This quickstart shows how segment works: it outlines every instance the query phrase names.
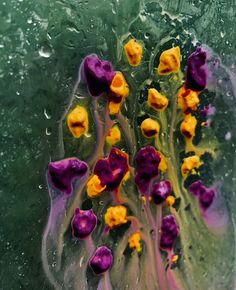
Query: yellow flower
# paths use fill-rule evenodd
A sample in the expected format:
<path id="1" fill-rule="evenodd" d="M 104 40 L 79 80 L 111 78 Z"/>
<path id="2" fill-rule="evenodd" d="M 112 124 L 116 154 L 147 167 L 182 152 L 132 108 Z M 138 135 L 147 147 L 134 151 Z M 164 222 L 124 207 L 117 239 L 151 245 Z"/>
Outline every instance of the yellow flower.
<path id="1" fill-rule="evenodd" d="M 140 241 L 141 239 L 140 234 L 141 233 L 137 232 L 133 234 L 129 237 L 128 241 L 129 245 L 129 247 L 130 249 L 135 250 L 138 252 L 141 252 L 142 249 Z"/>
<path id="2" fill-rule="evenodd" d="M 189 139 L 192 139 L 195 135 L 195 130 L 197 123 L 197 121 L 195 117 L 190 114 L 186 114 L 184 119 L 182 123 L 181 122 L 180 130 L 182 135 Z"/>
<path id="3" fill-rule="evenodd" d="M 106 141 L 108 144 L 113 146 L 114 145 L 120 141 L 121 139 L 121 133 L 119 127 L 115 125 L 115 126 L 112 127 L 109 132 L 107 136 L 106 137 Z"/>
<path id="4" fill-rule="evenodd" d="M 195 155 L 193 156 L 189 156 L 191 157 L 184 158 L 183 163 L 181 167 L 181 170 L 182 176 L 187 176 L 189 172 L 193 172 L 194 173 L 196 172 L 195 169 L 199 168 L 201 164 L 199 156 Z"/>
<path id="5" fill-rule="evenodd" d="M 148 138 L 156 137 L 159 133 L 160 129 L 160 126 L 158 122 L 150 118 L 146 118 L 141 124 L 141 129 L 143 136 L 147 137 Z"/>
<path id="6" fill-rule="evenodd" d="M 68 114 L 67 119 L 67 124 L 72 134 L 75 138 L 79 138 L 82 134 L 87 134 L 88 130 L 88 116 L 87 112 L 85 108 L 81 106 L 77 106 Z"/>
<path id="7" fill-rule="evenodd" d="M 166 199 L 165 201 L 168 207 L 172 207 L 174 205 L 175 201 L 175 200 L 174 196 L 169 195 Z"/>
<path id="8" fill-rule="evenodd" d="M 128 96 L 129 92 L 129 88 L 127 83 L 122 73 L 120 72 L 116 72 L 113 78 L 110 86 L 109 99 L 109 113 L 111 114 L 115 114 L 119 113 L 121 106 L 124 101 L 124 99 Z"/>
<path id="9" fill-rule="evenodd" d="M 200 102 L 198 96 L 199 93 L 191 90 L 189 89 L 186 90 L 183 85 L 179 91 L 178 94 L 178 105 L 180 109 L 181 109 L 183 113 L 194 111 L 196 110 L 199 103 Z"/>
<path id="10" fill-rule="evenodd" d="M 87 184 L 87 194 L 90 198 L 94 198 L 98 196 L 103 192 L 106 187 L 107 186 L 102 187 L 101 184 L 101 182 L 98 176 L 96 175 L 92 175 L 92 176 L 89 180 Z"/>
<path id="11" fill-rule="evenodd" d="M 161 159 L 161 160 L 158 167 L 159 170 L 164 173 L 165 171 L 166 173 L 167 167 L 167 163 L 165 157 L 162 153 L 158 151 L 159 155 Z"/>
<path id="12" fill-rule="evenodd" d="M 166 50 L 162 53 L 160 57 L 160 62 L 157 71 L 159 75 L 166 75 L 174 72 L 178 72 L 180 68 L 180 49 L 178 46 L 170 49 Z"/>
<path id="13" fill-rule="evenodd" d="M 128 61 L 131 66 L 138 66 L 140 63 L 142 55 L 142 46 L 134 39 L 132 39 L 128 41 L 124 46 L 125 53 Z"/>
<path id="14" fill-rule="evenodd" d="M 127 211 L 126 207 L 122 206 L 123 205 L 119 205 L 117 206 L 109 207 L 106 212 L 104 217 L 105 221 L 105 223 L 110 227 L 108 228 L 113 228 L 122 224 L 123 224 L 127 223 L 127 219 L 126 214 L 127 216 Z"/>
<path id="15" fill-rule="evenodd" d="M 148 105 L 157 111 L 164 111 L 168 105 L 168 100 L 165 96 L 160 93 L 155 89 L 154 88 L 150 88 L 148 91 Z"/>

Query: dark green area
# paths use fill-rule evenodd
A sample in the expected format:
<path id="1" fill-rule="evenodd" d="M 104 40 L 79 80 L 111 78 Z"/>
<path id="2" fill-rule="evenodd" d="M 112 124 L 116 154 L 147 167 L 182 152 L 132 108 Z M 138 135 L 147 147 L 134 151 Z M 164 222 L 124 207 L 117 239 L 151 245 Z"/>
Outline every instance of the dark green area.
<path id="1" fill-rule="evenodd" d="M 58 122 L 69 101 L 69 97 L 75 83 L 81 58 L 90 53 L 97 53 L 102 57 L 115 62 L 117 40 L 116 38 L 128 32 L 130 22 L 137 16 L 139 9 L 139 1 L 99 1 L 91 0 L 87 1 L 69 0 L 6 0 L 0 2 L 0 113 L 1 117 L 0 128 L 0 181 L 1 185 L 0 194 L 1 199 L 0 240 L 1 247 L 0 254 L 0 289 L 50 289 L 42 270 L 40 256 L 41 239 L 49 208 L 49 202 L 45 180 L 45 171 L 48 161 L 55 158 L 62 158 L 56 149 L 58 140 L 57 128 Z M 166 25 L 163 18 L 159 18 L 162 4 L 164 10 L 175 16 L 184 17 L 181 25 L 220 55 L 225 64 L 231 65 L 236 51 L 235 28 L 236 12 L 235 1 L 165 0 L 149 3 L 146 8 L 154 12 L 151 21 L 156 21 L 158 26 L 163 26 L 163 37 L 168 34 L 173 27 L 169 18 L 165 16 L 170 25 Z M 230 128 L 235 129 L 232 124 L 233 120 L 227 118 L 228 124 L 224 123 L 224 132 L 217 127 L 220 136 Z M 148 21 L 136 32 L 140 39 L 145 38 L 145 26 Z M 225 156 L 229 161 L 235 149 L 229 152 L 225 144 L 227 152 Z M 149 49 L 153 46 L 150 39 L 145 40 Z M 235 175 L 233 164 L 230 176 Z M 225 163 L 223 170 L 227 170 L 229 163 Z"/>

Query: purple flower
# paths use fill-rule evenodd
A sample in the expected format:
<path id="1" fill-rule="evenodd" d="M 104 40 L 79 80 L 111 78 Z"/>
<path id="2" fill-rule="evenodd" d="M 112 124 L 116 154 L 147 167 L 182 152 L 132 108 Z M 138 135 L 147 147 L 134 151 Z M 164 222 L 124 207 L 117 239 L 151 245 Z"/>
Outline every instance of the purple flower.
<path id="1" fill-rule="evenodd" d="M 202 181 L 196 181 L 189 186 L 188 191 L 197 197 L 201 208 L 204 211 L 208 209 L 211 205 L 212 204 L 215 197 L 216 196 L 215 191 L 214 189 L 208 188 L 203 185 Z"/>
<path id="2" fill-rule="evenodd" d="M 161 160 L 159 153 L 156 151 L 154 147 L 150 146 L 147 146 L 142 148 L 136 153 L 135 160 L 136 167 L 135 182 L 138 187 L 139 190 L 142 194 L 147 195 L 149 191 L 149 186 L 152 179 L 158 175 L 158 167 Z"/>
<path id="3" fill-rule="evenodd" d="M 109 87 L 115 74 L 116 73 L 112 70 L 112 66 L 110 62 L 106 61 L 101 61 L 96 54 L 92 54 L 85 57 L 82 64 L 82 74 L 84 78 L 88 88 L 90 94 L 95 97 L 99 96 L 105 92 L 109 91 Z"/>
<path id="4" fill-rule="evenodd" d="M 78 208 L 77 208 L 72 219 L 71 225 L 72 229 L 72 236 L 79 239 L 83 239 L 89 236 L 92 232 L 96 226 L 97 222 L 97 218 L 95 214 L 94 214 L 92 210 L 81 210 Z"/>
<path id="5" fill-rule="evenodd" d="M 105 272 L 111 267 L 113 260 L 113 258 L 111 250 L 105 246 L 100 246 L 102 247 L 97 248 L 94 254 L 91 258 L 89 262 L 89 265 L 95 274 L 101 274 Z"/>
<path id="6" fill-rule="evenodd" d="M 160 247 L 165 250 L 170 250 L 172 249 L 176 239 L 179 234 L 179 229 L 176 221 L 174 216 L 172 215 L 167 215 L 162 219 L 161 230 Z"/>
<path id="7" fill-rule="evenodd" d="M 168 196 L 171 192 L 172 190 L 170 181 L 166 180 L 162 180 L 164 181 L 160 181 L 154 184 L 152 191 L 152 199 L 155 204 L 161 204 Z"/>
<path id="8" fill-rule="evenodd" d="M 116 148 L 112 148 L 107 158 L 98 160 L 95 166 L 94 170 L 94 174 L 98 176 L 101 182 L 101 186 L 106 186 L 106 190 L 112 191 L 118 188 L 122 180 L 128 171 L 129 169 L 128 159 L 128 155 L 120 150 Z"/>
<path id="9" fill-rule="evenodd" d="M 207 74 L 206 65 L 207 53 L 200 47 L 198 47 L 195 52 L 194 52 L 188 57 L 186 73 L 186 81 L 185 85 L 186 89 L 190 89 L 194 91 L 201 91 L 206 88 L 207 80 Z"/>
<path id="10" fill-rule="evenodd" d="M 201 110 L 200 109 L 200 114 L 204 116 L 205 117 L 209 116 L 213 116 L 214 115 L 216 111 L 215 107 L 210 104 L 206 106 Z"/>
<path id="11" fill-rule="evenodd" d="M 76 158 L 70 158 L 66 159 L 54 162 L 50 162 L 48 165 L 48 175 L 50 180 L 55 188 L 66 194 L 70 194 L 72 191 L 72 183 L 74 180 L 82 178 L 88 171 L 88 165 L 84 162 Z"/>

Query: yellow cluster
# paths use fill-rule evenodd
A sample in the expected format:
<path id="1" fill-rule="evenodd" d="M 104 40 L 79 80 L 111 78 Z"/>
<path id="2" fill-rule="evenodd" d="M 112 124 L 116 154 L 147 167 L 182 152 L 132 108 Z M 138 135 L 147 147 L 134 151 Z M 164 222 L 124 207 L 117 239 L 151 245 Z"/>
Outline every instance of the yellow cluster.
<path id="1" fill-rule="evenodd" d="M 130 39 L 124 46 L 124 50 L 128 61 L 131 66 L 138 66 L 140 63 L 142 56 L 142 46 L 134 39 Z"/>
<path id="2" fill-rule="evenodd" d="M 98 196 L 103 192 L 106 187 L 107 186 L 101 186 L 101 182 L 98 176 L 96 175 L 92 175 L 92 176 L 87 183 L 87 194 L 90 198 L 94 198 Z"/>
<path id="3" fill-rule="evenodd" d="M 141 252 L 142 249 L 141 244 L 141 237 L 139 232 L 137 232 L 133 234 L 129 237 L 128 241 L 129 245 L 129 247 L 130 249 L 135 250 L 138 252 Z"/>
<path id="4" fill-rule="evenodd" d="M 109 228 L 113 228 L 120 225 L 127 223 L 127 211 L 126 207 L 122 206 L 123 205 L 119 205 L 117 206 L 109 207 L 106 212 L 104 217 L 106 225 L 110 226 L 109 227 Z"/>
<path id="5" fill-rule="evenodd" d="M 183 159 L 183 163 L 181 167 L 181 172 L 184 177 L 188 175 L 190 173 L 195 173 L 195 169 L 199 168 L 201 164 L 199 156 L 195 155 Z"/>
<path id="6" fill-rule="evenodd" d="M 110 145 L 112 146 L 119 142 L 121 139 L 121 133 L 119 127 L 116 125 L 112 127 L 109 132 L 107 136 L 106 137 L 106 142 Z"/>
<path id="7" fill-rule="evenodd" d="M 164 173 L 165 171 L 166 173 L 167 167 L 167 163 L 165 157 L 162 153 L 158 151 L 159 157 L 160 155 L 161 160 L 158 167 L 159 170 Z"/>
<path id="8" fill-rule="evenodd" d="M 148 105 L 157 111 L 164 111 L 168 105 L 168 99 L 163 95 L 155 89 L 154 88 L 150 88 L 148 91 Z"/>
<path id="9" fill-rule="evenodd" d="M 184 86 L 179 90 L 178 95 L 178 105 L 179 107 L 182 111 L 184 113 L 196 110 L 198 105 L 200 101 L 198 95 L 200 93 L 191 90 L 189 89 L 186 90 Z"/>
<path id="10" fill-rule="evenodd" d="M 109 112 L 111 115 L 119 113 L 121 106 L 128 95 L 129 93 L 129 88 L 127 83 L 122 73 L 120 72 L 116 72 L 113 78 L 110 86 L 109 101 Z"/>
<path id="11" fill-rule="evenodd" d="M 85 108 L 81 106 L 77 106 L 68 114 L 67 119 L 67 124 L 70 131 L 75 138 L 79 138 L 82 134 L 87 134 L 88 130 L 88 114 Z"/>
<path id="12" fill-rule="evenodd" d="M 168 207 L 172 207 L 174 205 L 175 201 L 175 197 L 171 195 L 169 195 L 166 199 L 165 201 Z"/>
<path id="13" fill-rule="evenodd" d="M 192 139 L 195 135 L 195 131 L 197 123 L 197 121 L 195 117 L 190 114 L 186 114 L 188 115 L 185 115 L 184 119 L 181 124 L 180 128 L 181 134 L 187 138 L 188 139 Z"/>
<path id="14" fill-rule="evenodd" d="M 160 126 L 158 122 L 150 118 L 146 118 L 141 124 L 141 129 L 143 136 L 145 136 L 147 138 L 151 138 L 155 137 L 159 134 L 160 128 Z"/>
<path id="15" fill-rule="evenodd" d="M 158 74 L 161 75 L 169 75 L 167 74 L 178 72 L 180 68 L 180 49 L 178 46 L 170 49 L 166 50 L 161 54 L 160 59 L 159 65 L 157 69 Z"/>

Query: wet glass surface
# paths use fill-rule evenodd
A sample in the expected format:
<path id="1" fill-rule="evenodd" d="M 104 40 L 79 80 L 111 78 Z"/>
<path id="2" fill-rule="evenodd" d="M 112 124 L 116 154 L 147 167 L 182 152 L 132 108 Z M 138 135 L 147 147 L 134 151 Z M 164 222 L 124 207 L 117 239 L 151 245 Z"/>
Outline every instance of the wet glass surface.
<path id="1" fill-rule="evenodd" d="M 45 175 L 47 165 L 49 161 L 74 156 L 84 160 L 91 154 L 94 144 L 94 133 L 90 131 L 91 137 L 78 142 L 72 137 L 63 122 L 63 131 L 58 130 L 63 115 L 70 106 L 71 99 L 77 102 L 72 93 L 78 77 L 78 71 L 83 57 L 94 52 L 101 58 L 111 61 L 115 69 L 120 70 L 126 74 L 127 80 L 142 106 L 142 88 L 134 89 L 148 79 L 153 68 L 157 67 L 160 53 L 173 45 L 180 45 L 182 53 L 181 67 L 184 71 L 188 54 L 192 53 L 196 44 L 201 43 L 212 54 L 212 59 L 220 60 L 221 66 L 212 76 L 206 98 L 213 101 L 217 111 L 212 118 L 212 129 L 219 144 L 220 158 L 213 165 L 211 173 L 208 167 L 202 175 L 208 187 L 215 181 L 221 181 L 221 193 L 225 201 L 230 220 L 226 235 L 217 241 L 206 238 L 207 234 L 201 227 L 197 234 L 199 241 L 196 245 L 189 244 L 189 256 L 185 258 L 193 265 L 191 288 L 188 283 L 185 289 L 234 289 L 233 277 L 235 260 L 234 222 L 236 197 L 235 138 L 235 121 L 236 107 L 235 103 L 236 81 L 235 56 L 236 50 L 235 29 L 236 9 L 234 1 L 165 1 L 71 1 L 24 1 L 11 0 L 0 3 L 0 92 L 1 136 L 0 140 L 1 208 L 1 225 L 0 229 L 1 249 L 0 258 L 1 276 L 0 289 L 52 289 L 42 268 L 41 255 L 41 242 L 50 207 Z M 134 71 L 128 67 L 123 54 L 123 44 L 131 36 L 141 41 L 145 47 L 141 65 Z M 119 287 L 119 278 L 115 274 L 116 267 L 112 272 L 114 289 L 124 289 L 127 281 Z M 69 247 L 70 235 L 66 236 L 67 249 L 66 256 L 71 259 L 75 245 Z M 123 113 L 127 118 L 131 116 L 132 102 L 127 101 L 127 106 Z M 179 270 L 190 276 L 186 264 L 181 261 Z M 90 289 L 94 289 L 97 280 L 91 277 Z M 88 106 L 88 99 L 81 99 L 82 104 Z M 206 143 L 213 139 L 210 134 L 206 139 Z M 137 127 L 134 131 L 139 135 Z"/>

